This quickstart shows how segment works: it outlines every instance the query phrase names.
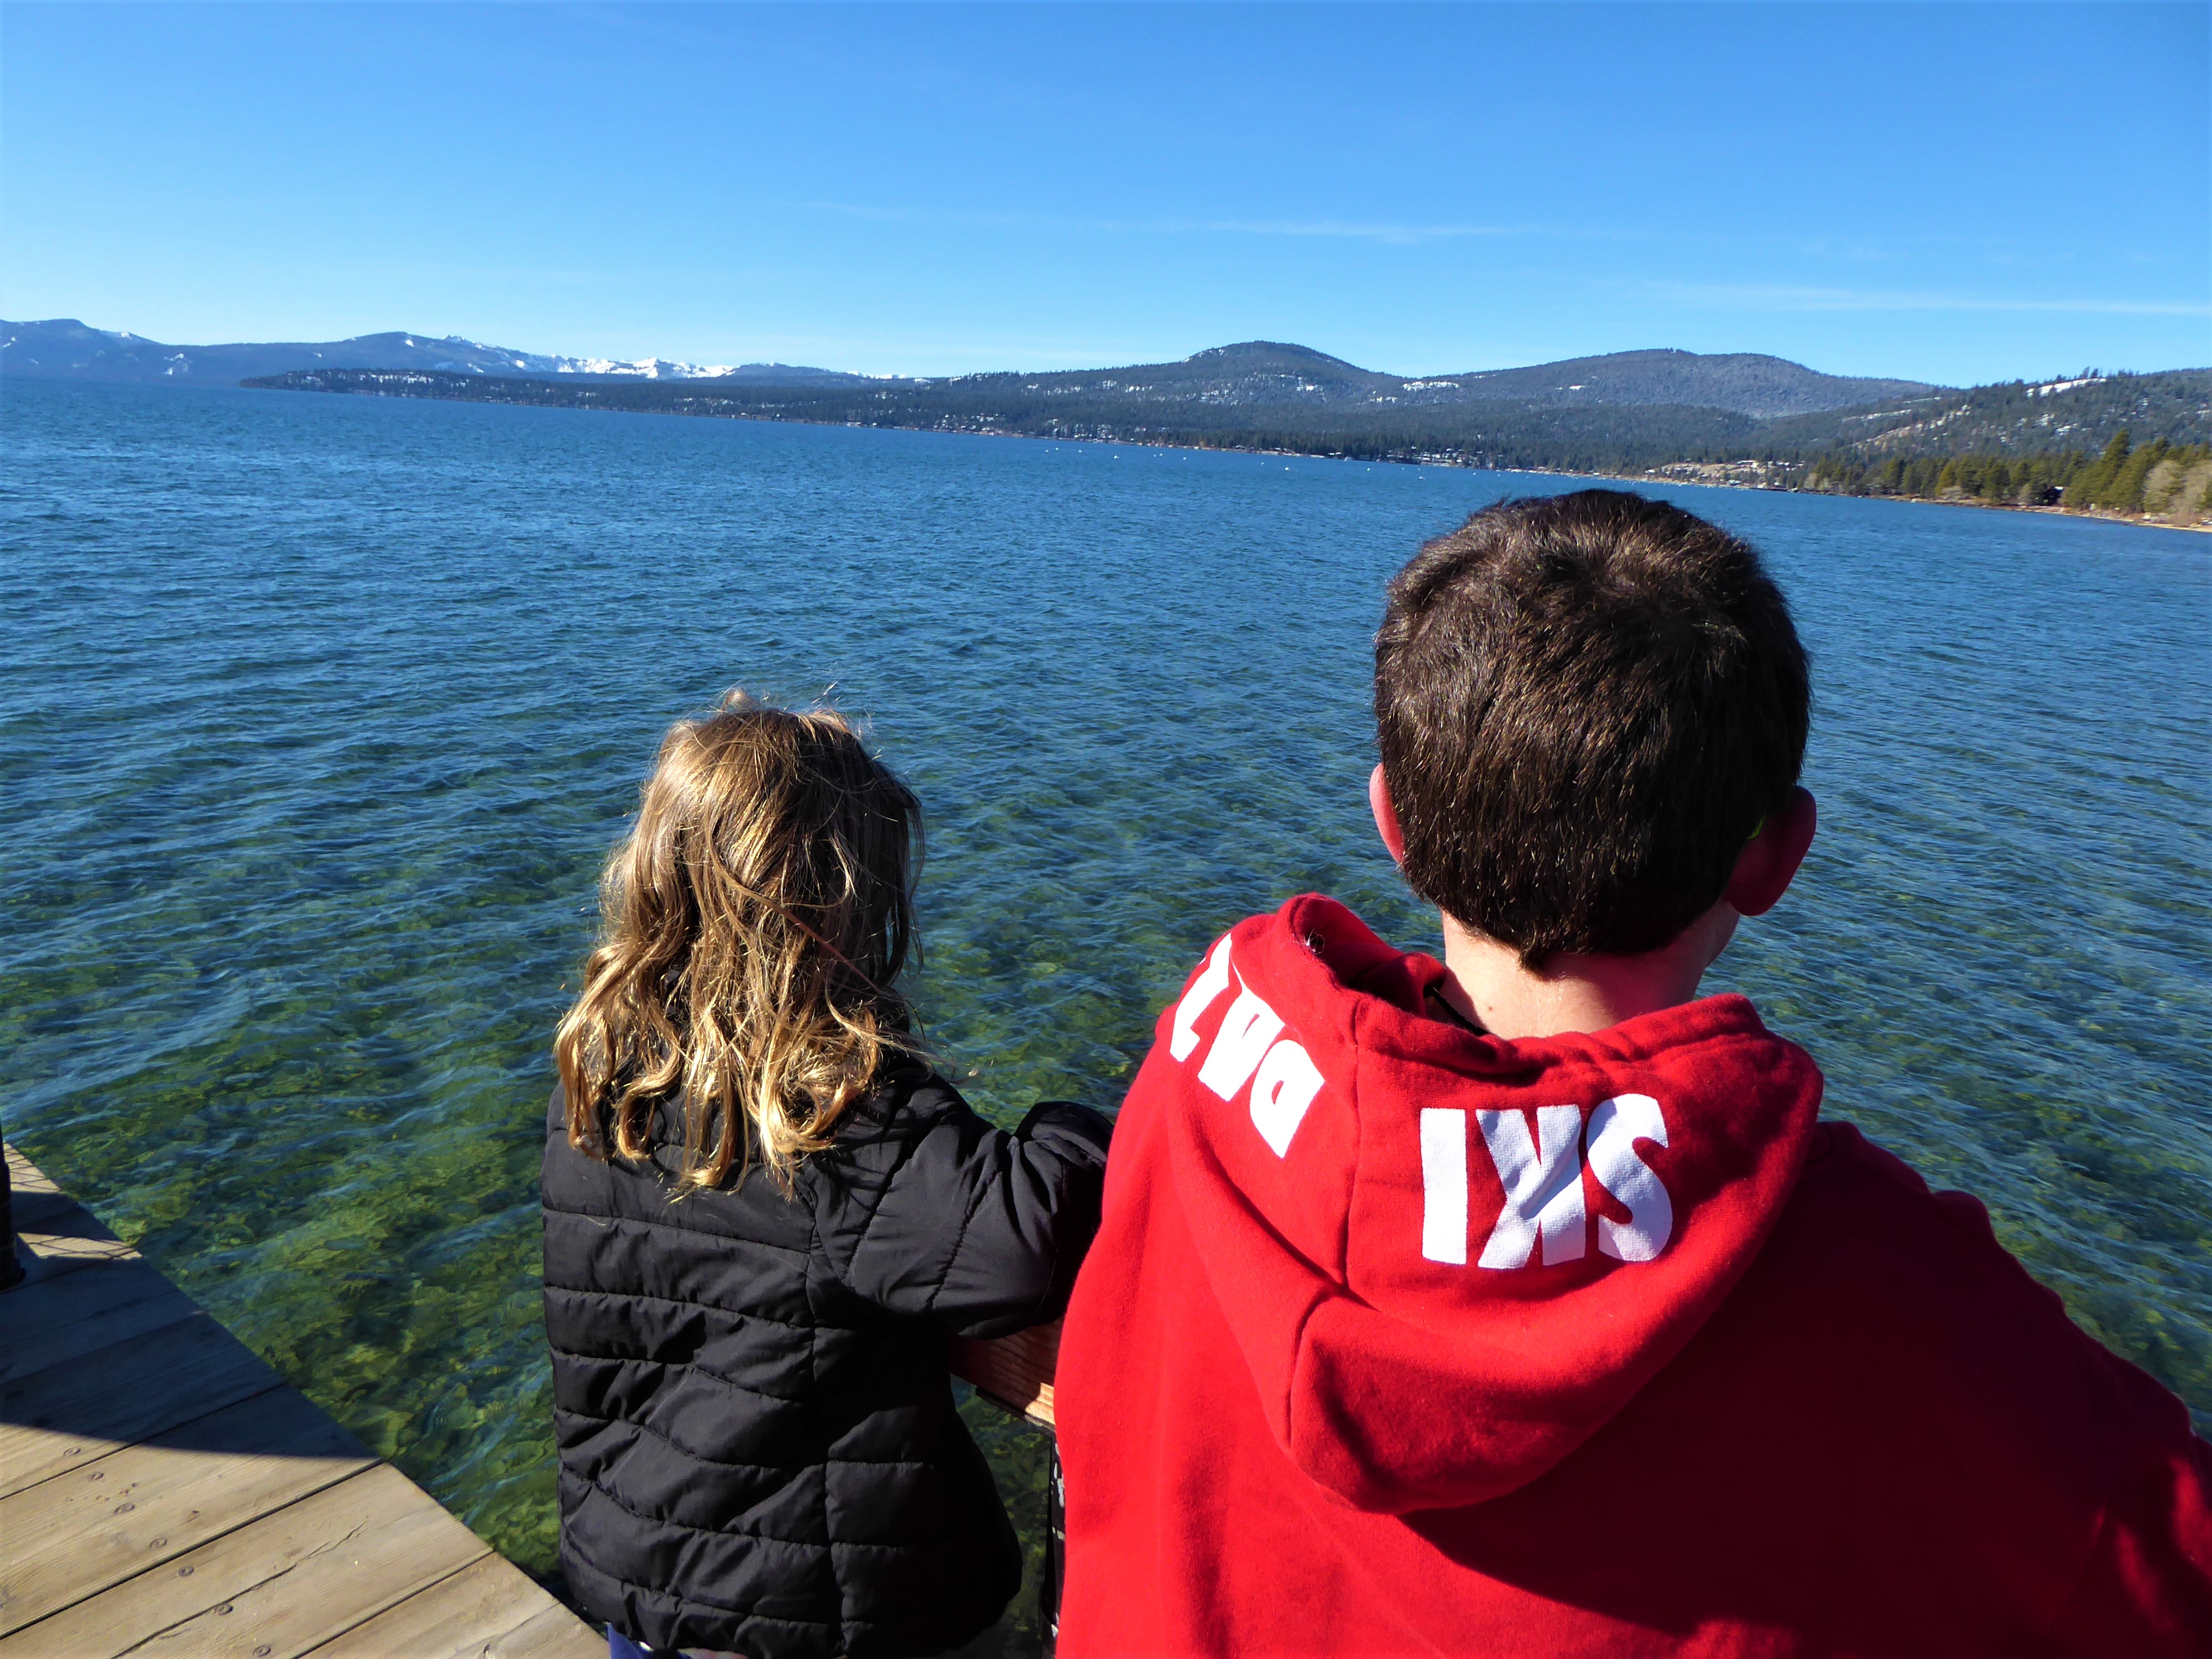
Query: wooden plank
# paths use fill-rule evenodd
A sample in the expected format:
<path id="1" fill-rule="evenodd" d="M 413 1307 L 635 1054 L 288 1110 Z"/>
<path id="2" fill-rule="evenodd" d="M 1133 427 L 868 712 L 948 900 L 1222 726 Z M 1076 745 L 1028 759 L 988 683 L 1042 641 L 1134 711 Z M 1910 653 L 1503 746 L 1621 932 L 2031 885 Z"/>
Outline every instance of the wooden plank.
<path id="1" fill-rule="evenodd" d="M 141 1258 L 106 1261 L 96 1273 L 72 1286 L 25 1285 L 6 1294 L 6 1328 L 12 1340 L 36 1339 L 54 1329 L 141 1301 L 177 1292 L 168 1279 Z M 0 1356 L 0 1367 L 10 1364 L 15 1358 L 13 1352 Z"/>
<path id="2" fill-rule="evenodd" d="M 18 1234 L 19 1260 L 25 1271 L 26 1283 L 38 1283 L 75 1273 L 85 1267 L 141 1259 L 134 1248 L 112 1237 L 87 1237 L 73 1233 L 52 1234 Z"/>
<path id="3" fill-rule="evenodd" d="M 4 1148 L 9 1174 L 11 1219 L 19 1237 L 19 1255 L 28 1280 L 34 1282 L 69 1273 L 88 1264 L 116 1260 L 138 1260 L 138 1253 L 117 1237 L 88 1210 L 70 1197 L 11 1144 Z"/>
<path id="4" fill-rule="evenodd" d="M 81 1204 L 48 1182 L 31 1188 L 12 1184 L 13 1166 L 11 1162 L 10 1215 L 20 1231 L 68 1212 L 84 1208 Z"/>
<path id="5" fill-rule="evenodd" d="M 607 1642 L 523 1573 L 496 1554 L 486 1557 L 312 1651 L 313 1659 L 604 1659 Z"/>
<path id="6" fill-rule="evenodd" d="M 143 1260 L 100 1261 L 71 1276 L 24 1283 L 8 1293 L 3 1313 L 9 1342 L 0 1354 L 0 1384 L 179 1322 L 198 1310 L 195 1304 Z"/>
<path id="7" fill-rule="evenodd" d="M 120 1240 L 88 1210 L 60 1194 L 33 1194 L 26 1200 L 11 1200 L 11 1216 L 18 1235 L 19 1257 L 29 1282 L 40 1282 L 94 1265 L 142 1259 L 136 1249 Z"/>
<path id="8" fill-rule="evenodd" d="M 31 1165 L 10 1147 L 9 1159 L 10 1176 L 10 1213 L 19 1231 L 71 1211 L 83 1210 L 83 1206 Z"/>
<path id="9" fill-rule="evenodd" d="M 60 1190 L 58 1184 L 42 1172 L 13 1143 L 4 1146 L 4 1154 L 9 1169 L 11 1190 L 18 1196 L 27 1193 L 55 1193 Z"/>
<path id="10" fill-rule="evenodd" d="M 23 1627 L 320 1489 L 361 1472 L 374 1462 L 357 1442 L 297 1391 L 283 1387 L 142 1445 L 125 1448 L 0 1500 L 0 1535 L 7 1543 L 0 1565 L 0 1635 Z"/>
<path id="11" fill-rule="evenodd" d="M 196 1313 L 163 1328 L 0 1385 L 0 1498 L 86 1463 L 118 1448 L 161 1434 L 278 1386 L 277 1375 L 205 1313 Z"/>
<path id="12" fill-rule="evenodd" d="M 0 1639 L 0 1659 L 112 1659 L 126 1651 L 142 1659 L 295 1659 L 489 1553 L 489 1547 L 390 1465 L 379 1464 Z"/>
<path id="13" fill-rule="evenodd" d="M 949 1345 L 949 1363 L 953 1374 L 966 1379 L 994 1404 L 1048 1429 L 1054 1426 L 1053 1380 L 1056 1370 L 1061 1323 L 1057 1321 L 1000 1339 L 983 1342 L 955 1338 Z"/>
<path id="14" fill-rule="evenodd" d="M 546 1606 L 499 1644 L 486 1650 L 487 1659 L 598 1659 L 607 1652 L 609 1644 L 605 1628 L 591 1626 L 549 1595 Z"/>

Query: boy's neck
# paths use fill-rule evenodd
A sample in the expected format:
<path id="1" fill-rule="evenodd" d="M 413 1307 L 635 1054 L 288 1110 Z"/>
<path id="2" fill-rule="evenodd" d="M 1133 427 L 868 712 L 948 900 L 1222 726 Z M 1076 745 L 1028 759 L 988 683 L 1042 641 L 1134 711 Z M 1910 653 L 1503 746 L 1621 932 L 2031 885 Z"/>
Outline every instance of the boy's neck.
<path id="1" fill-rule="evenodd" d="M 1723 900 L 1662 949 L 1638 956 L 1553 955 L 1539 972 L 1523 966 L 1516 950 L 1463 927 L 1449 915 L 1442 916 L 1447 978 L 1438 988 L 1453 1007 L 1491 1034 L 1510 1040 L 1601 1030 L 1636 1017 L 1696 1000 L 1703 974 L 1730 940 L 1739 915 Z"/>

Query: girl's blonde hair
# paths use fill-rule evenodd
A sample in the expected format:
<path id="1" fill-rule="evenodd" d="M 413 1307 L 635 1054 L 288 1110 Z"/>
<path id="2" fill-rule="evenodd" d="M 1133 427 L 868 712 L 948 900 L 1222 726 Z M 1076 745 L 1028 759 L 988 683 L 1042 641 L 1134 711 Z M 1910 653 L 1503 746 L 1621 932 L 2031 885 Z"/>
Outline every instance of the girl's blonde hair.
<path id="1" fill-rule="evenodd" d="M 866 750 L 846 719 L 827 709 L 793 713 L 732 690 L 712 714 L 678 723 L 663 741 L 632 831 L 611 855 L 601 882 L 602 938 L 586 962 L 581 992 L 559 1026 L 555 1043 L 572 1145 L 596 1158 L 648 1157 L 655 1105 L 680 1097 L 684 1138 L 678 1177 L 685 1188 L 719 1186 L 758 1161 L 787 1191 L 799 1160 L 829 1145 L 835 1124 L 897 1056 L 920 1054 L 908 1005 L 894 985 L 915 944 L 909 888 L 921 851 L 918 799 Z"/>

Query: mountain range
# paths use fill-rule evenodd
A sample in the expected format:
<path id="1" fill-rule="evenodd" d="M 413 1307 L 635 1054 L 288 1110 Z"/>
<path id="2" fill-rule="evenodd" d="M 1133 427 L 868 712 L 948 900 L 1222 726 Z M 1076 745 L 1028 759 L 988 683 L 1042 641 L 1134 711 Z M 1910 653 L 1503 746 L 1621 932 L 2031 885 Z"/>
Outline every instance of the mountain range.
<path id="1" fill-rule="evenodd" d="M 1802 471 L 1822 456 L 1874 466 L 1893 456 L 2095 454 L 2121 434 L 2184 447 L 2212 441 L 2212 371 L 2193 369 L 1952 388 L 1913 380 L 1830 375 L 1773 356 L 1641 349 L 1517 368 L 1406 376 L 1370 370 L 1301 345 L 1258 340 L 1212 348 L 1174 362 L 1085 370 L 886 379 L 774 362 L 711 368 L 654 358 L 638 362 L 555 356 L 400 331 L 327 343 L 173 346 L 65 321 L 0 324 L 0 377 L 226 385 L 997 434 L 1109 440 L 1609 473 L 1680 465 L 1752 464 Z"/>
<path id="2" fill-rule="evenodd" d="M 31 322 L 0 321 L 0 376 L 122 382 L 234 385 L 244 379 L 320 368 L 372 368 L 605 380 L 709 380 L 738 385 L 861 385 L 866 377 L 777 362 L 710 368 L 654 357 L 635 362 L 544 355 L 489 345 L 452 336 L 439 338 L 398 331 L 331 342 L 173 345 L 126 332 L 95 329 L 71 318 Z"/>
<path id="3" fill-rule="evenodd" d="M 1368 370 L 1304 346 L 1257 340 L 1202 350 L 1182 361 L 1109 369 L 1035 374 L 992 373 L 954 377 L 932 384 L 1021 399 L 1090 398 L 1136 410 L 1190 404 L 1217 409 L 1269 407 L 1373 412 L 1506 404 L 1553 409 L 1671 406 L 1716 409 L 1759 419 L 1864 405 L 1878 399 L 1922 396 L 1938 389 L 1919 382 L 1827 375 L 1783 359 L 1754 354 L 1703 355 L 1670 349 L 1629 351 L 1514 368 L 1402 376 Z"/>
<path id="4" fill-rule="evenodd" d="M 370 369 L 586 381 L 709 381 L 722 385 L 848 389 L 931 386 L 1056 400 L 1099 397 L 1124 409 L 1191 404 L 1218 409 L 1273 406 L 1382 411 L 1509 402 L 1553 408 L 1675 406 L 1718 409 L 1759 419 L 1821 412 L 1936 391 L 1922 382 L 1827 375 L 1780 358 L 1751 354 L 1705 355 L 1665 349 L 1629 351 L 1524 368 L 1406 376 L 1369 370 L 1304 346 L 1259 341 L 1213 348 L 1177 362 L 1104 369 L 890 380 L 776 362 L 711 368 L 657 358 L 633 362 L 548 356 L 470 341 L 395 331 L 331 342 L 175 345 L 60 319 L 0 323 L 0 376 L 214 385 L 313 369 Z"/>

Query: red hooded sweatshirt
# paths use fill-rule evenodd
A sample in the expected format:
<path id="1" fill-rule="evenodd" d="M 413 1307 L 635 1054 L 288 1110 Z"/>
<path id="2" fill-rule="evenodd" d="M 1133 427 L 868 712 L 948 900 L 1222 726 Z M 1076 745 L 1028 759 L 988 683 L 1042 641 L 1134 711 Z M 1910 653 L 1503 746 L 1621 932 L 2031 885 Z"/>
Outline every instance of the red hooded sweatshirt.
<path id="1" fill-rule="evenodd" d="M 2212 1455 L 2172 1395 L 2086 1337 L 1994 1238 L 1979 1204 L 1926 1185 L 1845 1124 L 1818 1121 L 1821 1075 L 1738 996 L 1716 996 L 1589 1034 L 1505 1042 L 1451 1022 L 1427 999 L 1442 964 L 1393 950 L 1338 904 L 1311 896 L 1239 926 L 1212 950 L 1161 1027 L 1116 1127 L 1100 1231 L 1066 1316 L 1056 1388 L 1068 1535 L 1063 1656 L 1193 1654 L 2212 1655 Z"/>

